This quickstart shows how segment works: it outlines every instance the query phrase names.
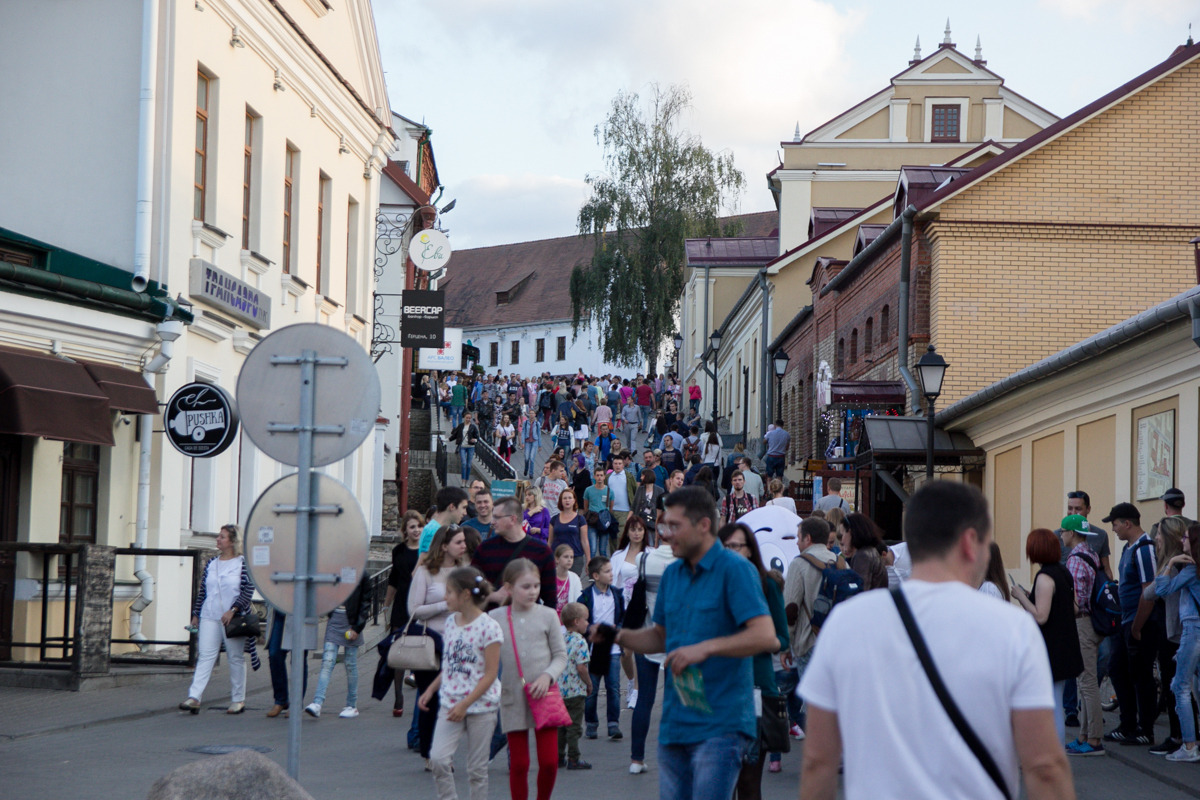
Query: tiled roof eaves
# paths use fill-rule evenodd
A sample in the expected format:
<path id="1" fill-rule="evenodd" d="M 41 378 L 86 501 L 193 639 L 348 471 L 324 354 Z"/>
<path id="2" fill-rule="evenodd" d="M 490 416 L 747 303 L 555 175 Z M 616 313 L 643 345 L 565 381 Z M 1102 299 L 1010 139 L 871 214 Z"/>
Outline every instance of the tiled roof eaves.
<path id="1" fill-rule="evenodd" d="M 821 290 L 819 296 L 824 296 L 832 291 L 840 289 L 842 285 L 849 283 L 851 279 L 855 275 L 879 253 L 886 247 L 890 240 L 898 236 L 902 225 L 902 215 L 897 215 L 890 225 L 875 238 L 871 243 L 866 246 L 828 283 Z"/>
<path id="2" fill-rule="evenodd" d="M 817 235 L 802 243 L 782 253 L 764 266 L 768 269 L 780 265 L 790 258 L 843 233 L 850 227 L 859 224 L 859 220 L 865 215 L 869 216 L 877 212 L 884 206 L 892 202 L 893 196 L 889 195 L 865 208 L 857 214 L 845 220 L 835 228 Z"/>
<path id="3" fill-rule="evenodd" d="M 1002 168 L 1049 143 L 1155 82 L 1179 69 L 1200 56 L 1200 43 L 1187 47 L 1181 47 L 1174 54 L 1145 72 L 1026 139 L 999 155 L 979 166 L 968 177 L 954 182 L 924 198 L 918 207 L 918 211 L 927 211 L 985 179 Z"/>

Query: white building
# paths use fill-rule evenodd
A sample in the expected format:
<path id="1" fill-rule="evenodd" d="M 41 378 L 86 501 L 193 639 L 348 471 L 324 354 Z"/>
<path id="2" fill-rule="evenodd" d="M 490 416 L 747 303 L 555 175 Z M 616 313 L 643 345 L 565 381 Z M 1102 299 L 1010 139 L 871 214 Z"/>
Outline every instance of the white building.
<path id="1" fill-rule="evenodd" d="M 201 0 L 197 2 L 82 0 L 72 3 L 11 3 L 0 31 L 0 73 L 21 78 L 0 83 L 0 164 L 0 344 L 18 355 L 0 354 L 0 374 L 14 358 L 53 354 L 125 369 L 118 382 L 151 367 L 162 370 L 149 375 L 159 404 L 188 381 L 208 381 L 233 393 L 241 364 L 256 342 L 272 330 L 301 321 L 331 325 L 369 346 L 375 219 L 381 173 L 395 140 L 369 0 Z M 245 435 L 215 459 L 190 459 L 173 450 L 161 435 L 162 419 L 147 414 L 132 426 L 127 401 L 100 393 L 100 425 L 75 425 L 67 399 L 48 390 L 42 394 L 52 427 L 39 429 L 11 416 L 0 420 L 0 540 L 128 545 L 137 540 L 152 548 L 208 547 L 222 523 L 244 523 L 255 499 L 272 481 L 292 470 L 261 455 Z M 176 639 L 189 602 L 190 568 L 181 558 L 153 558 L 139 577 L 155 601 L 146 608 L 140 631 L 150 638 Z M 40 570 L 32 562 L 0 563 L 0 644 L 31 635 Z M 371 518 L 375 449 L 367 446 L 325 471 L 350 485 Z M 137 628 L 132 558 L 119 559 L 114 635 Z M 88 144 L 83 156 L 64 158 L 62 143 L 78 132 Z M 148 491 L 138 492 L 141 441 L 148 447 Z M 14 603 L 8 605 L 4 583 L 18 578 Z"/>

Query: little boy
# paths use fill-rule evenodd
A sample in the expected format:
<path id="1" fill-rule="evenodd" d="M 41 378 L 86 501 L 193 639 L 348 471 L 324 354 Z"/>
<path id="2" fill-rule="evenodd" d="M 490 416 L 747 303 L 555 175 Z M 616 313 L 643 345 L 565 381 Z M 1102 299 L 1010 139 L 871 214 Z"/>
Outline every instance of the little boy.
<path id="1" fill-rule="evenodd" d="M 585 770 L 593 768 L 591 764 L 580 759 L 579 741 L 582 731 L 585 702 L 592 689 L 592 684 L 588 669 L 590 657 L 589 647 L 583 635 L 588 625 L 588 609 L 578 601 L 565 604 L 560 618 L 566 631 L 567 664 L 558 680 L 559 689 L 571 719 L 570 726 L 559 728 L 558 736 L 559 756 L 559 766 L 572 770 Z"/>
<path id="2" fill-rule="evenodd" d="M 578 601 L 586 607 L 592 623 L 620 627 L 623 621 L 625 605 L 621 590 L 612 585 L 613 577 L 612 566 L 609 559 L 603 556 L 597 556 L 588 561 L 587 570 L 593 584 L 583 591 Z M 593 673 L 593 684 L 585 705 L 586 738 L 596 740 L 599 723 L 597 709 L 598 690 L 602 679 L 606 684 L 606 707 L 609 739 L 614 742 L 623 738 L 619 725 L 620 707 L 620 647 L 614 644 L 611 651 L 612 656 L 607 669 L 601 674 Z"/>

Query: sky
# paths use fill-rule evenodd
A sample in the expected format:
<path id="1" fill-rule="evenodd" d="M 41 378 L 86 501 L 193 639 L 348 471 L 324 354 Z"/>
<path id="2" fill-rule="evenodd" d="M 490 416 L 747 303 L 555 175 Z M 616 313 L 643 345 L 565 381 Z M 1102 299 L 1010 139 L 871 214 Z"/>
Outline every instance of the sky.
<path id="1" fill-rule="evenodd" d="M 392 110 L 429 125 L 445 202 L 458 201 L 442 220 L 456 249 L 574 235 L 578 211 L 589 195 L 585 177 L 603 173 L 603 152 L 594 135 L 619 91 L 648 96 L 653 85 L 686 84 L 694 100 L 683 125 L 711 150 L 732 153 L 748 184 L 731 212 L 744 213 L 774 209 L 764 175 L 779 163 L 781 142 L 808 131 L 885 87 L 890 77 L 906 68 L 918 35 L 926 57 L 940 44 L 948 16 L 957 49 L 972 56 L 978 35 L 988 67 L 1003 77 L 1006 86 L 1063 117 L 1158 63 L 1187 38 L 1189 21 L 1200 39 L 1200 0 L 1011 0 L 1003 4 L 879 0 L 824 2 L 817 0 L 485 0 L 373 0 Z"/>

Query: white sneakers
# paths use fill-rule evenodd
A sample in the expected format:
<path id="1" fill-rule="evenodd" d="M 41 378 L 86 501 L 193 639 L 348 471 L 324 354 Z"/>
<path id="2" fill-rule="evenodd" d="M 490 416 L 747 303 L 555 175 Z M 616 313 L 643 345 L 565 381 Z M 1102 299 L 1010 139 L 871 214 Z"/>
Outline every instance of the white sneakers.
<path id="1" fill-rule="evenodd" d="M 321 704 L 314 702 L 304 708 L 304 712 L 315 718 L 319 718 L 322 708 Z"/>
<path id="2" fill-rule="evenodd" d="M 359 714 L 358 708 L 351 706 L 346 706 L 339 714 L 339 718 L 348 719 L 357 717 Z"/>
<path id="3" fill-rule="evenodd" d="M 645 763 L 633 762 L 629 768 L 629 774 L 644 774 L 648 769 Z"/>
<path id="4" fill-rule="evenodd" d="M 635 709 L 637 704 L 638 694 L 638 690 L 635 688 L 629 688 L 627 692 L 627 709 Z"/>
<path id="5" fill-rule="evenodd" d="M 792 724 L 789 731 L 792 738 L 796 740 L 805 740 L 805 732 L 796 724 Z"/>
<path id="6" fill-rule="evenodd" d="M 1200 761 L 1200 746 L 1194 746 L 1190 749 L 1182 746 L 1176 751 L 1165 756 L 1166 760 L 1174 762 L 1196 762 Z"/>

